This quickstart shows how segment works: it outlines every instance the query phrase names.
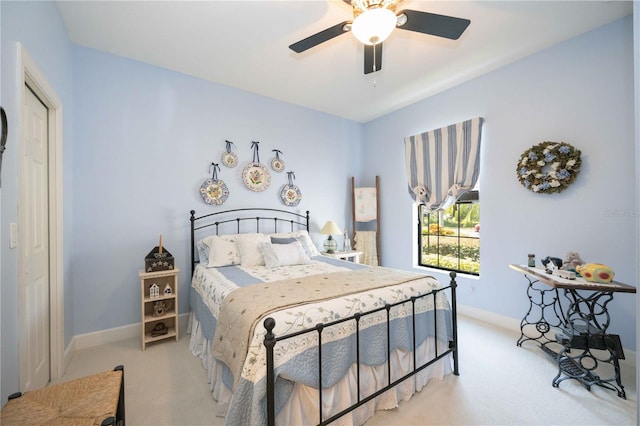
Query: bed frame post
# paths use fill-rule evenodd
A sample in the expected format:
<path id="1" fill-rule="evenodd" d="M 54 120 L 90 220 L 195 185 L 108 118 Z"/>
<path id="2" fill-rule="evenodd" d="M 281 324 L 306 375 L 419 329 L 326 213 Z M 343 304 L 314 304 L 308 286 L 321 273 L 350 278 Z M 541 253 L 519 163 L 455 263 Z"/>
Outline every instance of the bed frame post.
<path id="1" fill-rule="evenodd" d="M 457 321 L 457 301 L 456 290 L 457 284 L 455 280 L 456 276 L 456 272 L 450 272 L 451 282 L 450 284 L 451 288 L 451 300 L 452 319 L 453 349 L 453 363 L 454 361 L 453 374 L 459 377 L 458 352 L 458 344 Z"/>
<path id="2" fill-rule="evenodd" d="M 264 320 L 263 324 L 266 330 L 267 330 L 263 344 L 266 348 L 266 364 L 267 406 L 267 425 L 271 426 L 275 426 L 275 387 L 274 368 L 275 370 L 274 361 L 274 347 L 276 343 L 276 339 L 273 330 L 275 326 L 275 320 L 269 317 Z"/>
<path id="3" fill-rule="evenodd" d="M 191 210 L 190 212 L 191 232 L 191 242 L 190 246 L 191 254 L 191 276 L 192 278 L 194 274 L 195 264 L 195 240 L 194 242 L 195 236 L 194 232 L 195 216 L 195 210 Z"/>

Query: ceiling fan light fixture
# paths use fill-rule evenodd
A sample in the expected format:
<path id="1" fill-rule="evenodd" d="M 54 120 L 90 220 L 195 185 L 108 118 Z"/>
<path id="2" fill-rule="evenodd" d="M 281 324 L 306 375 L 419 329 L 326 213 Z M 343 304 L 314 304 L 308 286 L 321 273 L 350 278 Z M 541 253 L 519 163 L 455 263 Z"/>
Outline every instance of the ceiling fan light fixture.
<path id="1" fill-rule="evenodd" d="M 364 11 L 355 18 L 352 25 L 352 32 L 357 39 L 364 44 L 368 45 L 372 45 L 380 43 L 387 39 L 396 26 L 397 19 L 394 13 L 390 10 L 386 8 L 371 8 Z"/>

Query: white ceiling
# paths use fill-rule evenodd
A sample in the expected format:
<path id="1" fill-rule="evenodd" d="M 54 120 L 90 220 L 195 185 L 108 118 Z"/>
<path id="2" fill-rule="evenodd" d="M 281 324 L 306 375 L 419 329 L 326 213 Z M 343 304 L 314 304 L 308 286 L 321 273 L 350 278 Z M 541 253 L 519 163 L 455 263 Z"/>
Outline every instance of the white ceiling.
<path id="1" fill-rule="evenodd" d="M 77 44 L 161 67 L 360 122 L 366 122 L 521 58 L 632 13 L 632 1 L 449 1 L 404 0 L 398 7 L 470 19 L 472 23 L 457 41 L 397 29 L 384 43 L 382 70 L 365 76 L 363 72 L 363 48 L 351 33 L 344 34 L 298 55 L 288 48 L 290 44 L 343 21 L 352 19 L 352 8 L 341 0 L 306 0 L 293 1 L 57 1 L 72 42 Z"/>

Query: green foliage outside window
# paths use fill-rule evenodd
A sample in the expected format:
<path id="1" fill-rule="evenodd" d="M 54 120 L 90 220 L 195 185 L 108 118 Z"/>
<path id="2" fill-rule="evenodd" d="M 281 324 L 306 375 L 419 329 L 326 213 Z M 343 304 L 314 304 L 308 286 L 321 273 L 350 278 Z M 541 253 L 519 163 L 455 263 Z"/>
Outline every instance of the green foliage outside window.
<path id="1" fill-rule="evenodd" d="M 421 219 L 420 258 L 420 265 L 478 275 L 480 271 L 480 249 L 479 226 L 480 222 L 479 203 L 460 203 L 440 212 L 429 212 L 422 206 L 418 207 Z"/>

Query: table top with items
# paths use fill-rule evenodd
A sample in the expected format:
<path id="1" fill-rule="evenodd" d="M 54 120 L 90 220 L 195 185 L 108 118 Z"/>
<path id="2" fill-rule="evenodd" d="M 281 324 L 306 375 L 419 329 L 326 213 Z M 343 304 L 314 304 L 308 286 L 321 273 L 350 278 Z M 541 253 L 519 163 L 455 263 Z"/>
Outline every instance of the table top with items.
<path id="1" fill-rule="evenodd" d="M 572 279 L 562 277 L 554 273 L 547 273 L 545 268 L 531 267 L 525 265 L 509 264 L 510 268 L 522 273 L 530 276 L 546 284 L 555 288 L 571 289 L 576 290 L 602 291 L 607 292 L 619 292 L 636 293 L 636 287 L 616 281 L 612 281 L 609 283 L 602 283 L 590 282 L 581 277 L 577 277 Z"/>

